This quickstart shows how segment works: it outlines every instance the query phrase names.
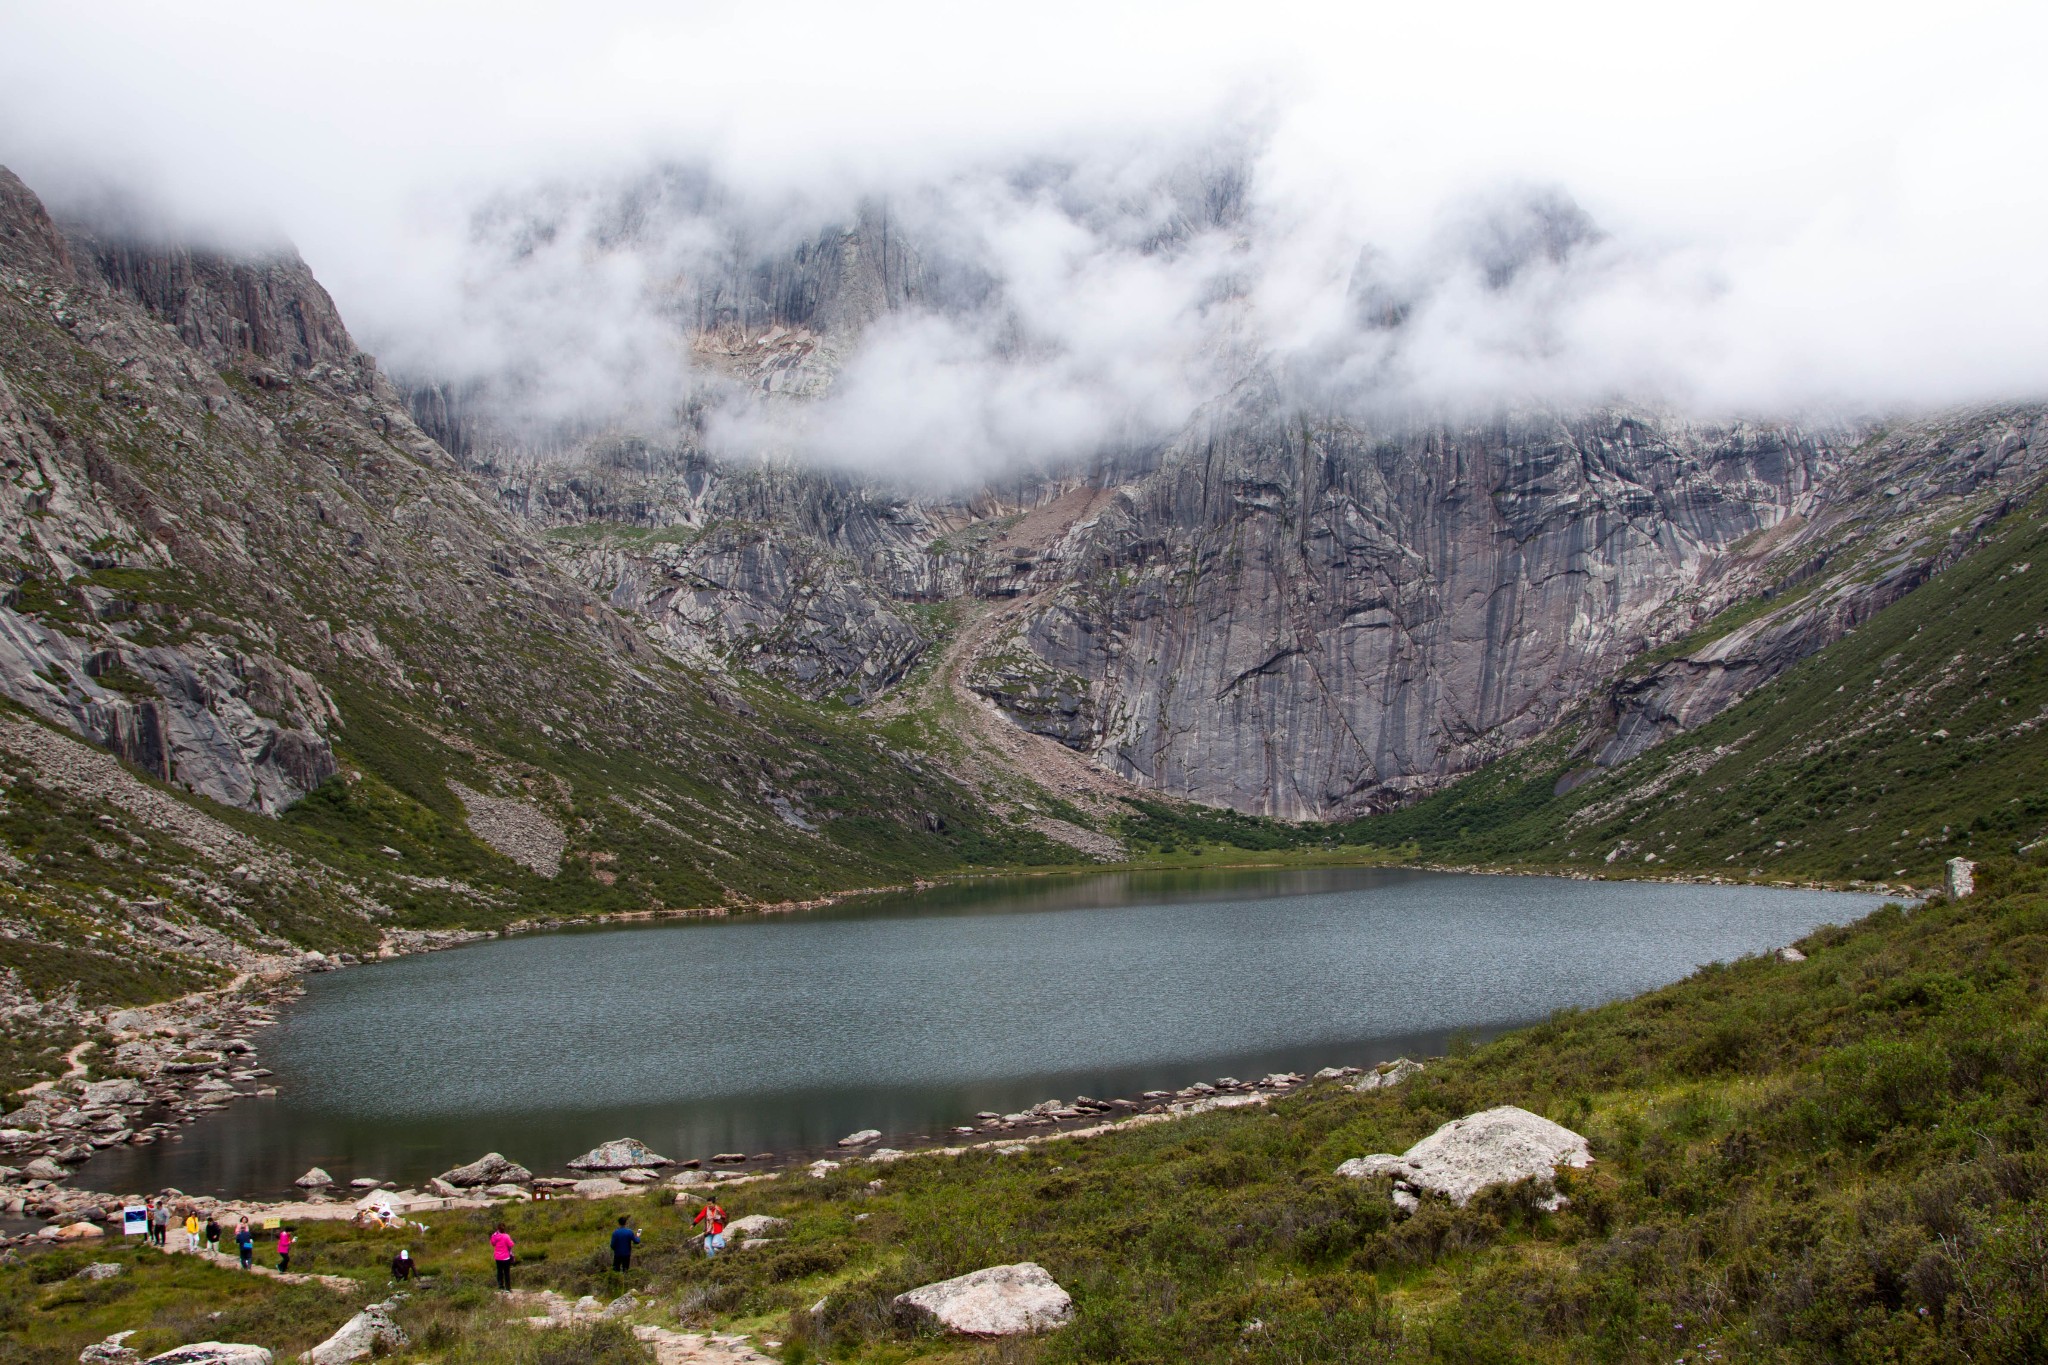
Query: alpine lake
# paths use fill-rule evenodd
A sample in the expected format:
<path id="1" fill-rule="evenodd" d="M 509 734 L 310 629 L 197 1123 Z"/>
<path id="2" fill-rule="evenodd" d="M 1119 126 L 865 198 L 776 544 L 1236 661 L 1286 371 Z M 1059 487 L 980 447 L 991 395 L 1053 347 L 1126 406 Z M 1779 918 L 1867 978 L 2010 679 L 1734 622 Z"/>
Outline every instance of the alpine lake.
<path id="1" fill-rule="evenodd" d="M 772 1153 L 781 1161 L 829 1151 L 849 1131 L 874 1127 L 896 1146 L 939 1136 L 983 1110 L 1009 1114 L 1050 1098 L 1127 1098 L 1207 1080 L 1430 1056 L 1566 1008 L 1590 1006 L 1666 984 L 1709 962 L 1772 950 L 1827 922 L 1848 922 L 1882 903 L 1877 896 L 1766 888 L 1336 868 L 1108 874 L 966 882 L 915 894 L 871 896 L 818 911 L 531 934 L 317 975 L 277 1027 L 256 1039 L 278 1095 L 240 1100 L 153 1146 L 109 1148 L 76 1174 L 83 1187 L 252 1197 L 283 1194 L 306 1168 L 413 1184 L 494 1149 L 545 1175 L 603 1140 L 631 1135 L 673 1159 Z"/>

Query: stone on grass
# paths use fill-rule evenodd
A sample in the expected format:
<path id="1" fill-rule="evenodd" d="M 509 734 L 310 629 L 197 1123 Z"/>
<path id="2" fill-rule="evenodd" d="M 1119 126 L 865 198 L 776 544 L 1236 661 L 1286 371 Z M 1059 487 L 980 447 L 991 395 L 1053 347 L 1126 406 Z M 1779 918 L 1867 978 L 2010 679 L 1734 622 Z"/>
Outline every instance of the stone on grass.
<path id="1" fill-rule="evenodd" d="M 764 1214 L 755 1214 L 736 1219 L 727 1224 L 726 1231 L 728 1237 L 757 1238 L 772 1233 L 786 1231 L 789 1226 L 788 1220 Z"/>
<path id="2" fill-rule="evenodd" d="M 486 1198 L 505 1200 L 514 1199 L 525 1199 L 529 1197 L 528 1191 L 520 1185 L 505 1183 L 490 1186 L 484 1189 L 483 1193 Z"/>
<path id="3" fill-rule="evenodd" d="M 930 1318 L 946 1331 L 977 1337 L 1000 1337 L 1045 1331 L 1067 1324 L 1074 1314 L 1071 1297 L 1037 1264 L 1029 1262 L 983 1269 L 906 1292 L 894 1300 L 896 1306 L 914 1316 Z"/>
<path id="4" fill-rule="evenodd" d="M 1794 963 L 1806 961 L 1806 956 L 1801 950 L 1788 945 L 1777 950 L 1776 956 L 1785 962 Z"/>
<path id="5" fill-rule="evenodd" d="M 660 1167 L 674 1164 L 672 1160 L 655 1153 L 643 1143 L 631 1138 L 622 1138 L 606 1142 L 566 1164 L 574 1170 L 608 1170 L 621 1171 L 639 1167 Z"/>
<path id="6" fill-rule="evenodd" d="M 1532 1179 L 1550 1180 L 1559 1166 L 1584 1167 L 1592 1162 L 1586 1138 L 1560 1125 L 1516 1106 L 1502 1106 L 1449 1122 L 1398 1157 L 1382 1154 L 1346 1161 L 1336 1173 L 1358 1179 L 1387 1174 L 1408 1185 L 1441 1194 L 1462 1208 L 1481 1189 Z"/>
<path id="7" fill-rule="evenodd" d="M 330 1187 L 335 1183 L 332 1176 L 323 1169 L 316 1166 L 311 1168 L 293 1183 L 297 1186 L 310 1189 Z"/>
<path id="8" fill-rule="evenodd" d="M 120 1262 L 96 1262 L 87 1265 L 75 1274 L 72 1278 L 90 1280 L 101 1280 L 115 1277 L 124 1273 L 126 1267 Z"/>
<path id="9" fill-rule="evenodd" d="M 1425 1069 L 1421 1064 L 1405 1058 L 1399 1058 L 1392 1062 L 1383 1064 L 1367 1072 L 1352 1088 L 1361 1092 L 1397 1086 Z"/>
<path id="10" fill-rule="evenodd" d="M 301 1354 L 299 1360 L 310 1365 L 351 1365 L 355 1362 L 405 1348 L 409 1343 L 408 1334 L 391 1318 L 391 1303 L 378 1303 L 367 1306 L 347 1321 L 323 1342 Z"/>
<path id="11" fill-rule="evenodd" d="M 138 1352 L 125 1344 L 126 1339 L 135 1334 L 138 1329 L 129 1329 L 114 1334 L 99 1342 L 89 1345 L 82 1350 L 78 1358 L 80 1365 L 132 1365 L 140 1359 Z"/>
<path id="12" fill-rule="evenodd" d="M 844 1148 L 861 1146 L 879 1139 L 882 1135 L 879 1130 L 871 1129 L 862 1129 L 838 1140 L 837 1145 Z"/>
<path id="13" fill-rule="evenodd" d="M 207 1341 L 184 1345 L 149 1358 L 144 1365 L 274 1365 L 274 1357 L 268 1349 L 256 1345 Z"/>
<path id="14" fill-rule="evenodd" d="M 631 1188 L 622 1181 L 606 1177 L 597 1177 L 575 1181 L 571 1188 L 572 1192 L 579 1197 L 588 1198 L 602 1198 L 624 1193 Z"/>
<path id="15" fill-rule="evenodd" d="M 439 1179 L 452 1186 L 466 1188 L 511 1183 L 526 1183 L 532 1179 L 531 1171 L 494 1151 L 467 1165 L 459 1166 L 444 1173 Z"/>

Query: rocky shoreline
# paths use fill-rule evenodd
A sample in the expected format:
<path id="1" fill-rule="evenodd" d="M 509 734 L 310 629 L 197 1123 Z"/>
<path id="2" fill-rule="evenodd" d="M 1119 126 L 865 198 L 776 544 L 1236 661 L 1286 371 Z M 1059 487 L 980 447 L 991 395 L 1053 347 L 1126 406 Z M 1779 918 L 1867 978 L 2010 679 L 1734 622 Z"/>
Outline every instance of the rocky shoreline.
<path id="1" fill-rule="evenodd" d="M 699 1198 L 710 1191 L 802 1171 L 817 1178 L 855 1162 L 882 1165 L 923 1155 L 954 1155 L 975 1148 L 1012 1152 L 1048 1140 L 1089 1136 L 1130 1124 L 1165 1121 L 1214 1110 L 1260 1104 L 1314 1082 L 1340 1081 L 1362 1090 L 1397 1085 L 1423 1069 L 1421 1064 L 1401 1058 L 1372 1068 L 1329 1067 L 1308 1078 L 1295 1073 L 1273 1073 L 1253 1082 L 1224 1077 L 1170 1091 L 1152 1089 L 1135 1098 L 1048 1100 L 1013 1114 L 983 1112 L 939 1135 L 901 1135 L 902 1147 L 883 1145 L 880 1130 L 862 1130 L 838 1141 L 834 1155 L 717 1153 L 705 1158 L 672 1159 L 631 1138 L 615 1139 L 566 1164 L 568 1175 L 537 1175 L 496 1151 L 411 1188 L 366 1175 L 342 1182 L 316 1167 L 295 1182 L 307 1193 L 291 1202 L 192 1195 L 176 1189 L 122 1194 L 68 1188 L 62 1164 L 45 1155 L 23 1170 L 0 1166 L 0 1210 L 16 1218 L 41 1218 L 44 1228 L 0 1236 L 0 1248 L 27 1243 L 95 1239 L 120 1230 L 121 1208 L 149 1200 L 168 1201 L 179 1219 L 187 1213 L 229 1221 L 245 1215 L 316 1220 L 333 1218 L 390 1221 L 425 1212 L 537 1199 L 609 1197 L 660 1184 L 675 1189 L 678 1201 Z M 87 1082 L 89 1096 L 63 1113 L 127 1115 L 136 1094 L 155 1095 L 138 1081 Z M 155 1141 L 161 1129 L 133 1129 Z M 209 1101 L 196 1108 L 219 1108 L 224 1101 Z"/>

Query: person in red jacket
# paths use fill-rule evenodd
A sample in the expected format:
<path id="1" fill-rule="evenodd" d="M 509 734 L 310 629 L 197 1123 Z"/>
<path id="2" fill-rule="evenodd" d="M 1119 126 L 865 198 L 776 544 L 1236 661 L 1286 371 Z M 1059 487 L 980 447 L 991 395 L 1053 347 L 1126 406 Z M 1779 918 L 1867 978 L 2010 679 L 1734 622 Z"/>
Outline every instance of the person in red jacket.
<path id="1" fill-rule="evenodd" d="M 694 1217 L 693 1224 L 701 1223 L 705 1225 L 704 1243 L 706 1256 L 714 1256 L 724 1244 L 724 1230 L 727 1220 L 726 1211 L 714 1201 L 708 1199 Z"/>

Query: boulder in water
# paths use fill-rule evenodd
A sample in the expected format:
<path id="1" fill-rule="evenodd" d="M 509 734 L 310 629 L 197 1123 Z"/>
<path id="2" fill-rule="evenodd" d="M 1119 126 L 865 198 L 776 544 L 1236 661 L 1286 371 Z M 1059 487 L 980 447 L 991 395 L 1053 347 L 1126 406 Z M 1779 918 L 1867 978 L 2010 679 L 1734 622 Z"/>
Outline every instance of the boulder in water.
<path id="1" fill-rule="evenodd" d="M 838 1140 L 837 1145 L 844 1148 L 861 1146 L 879 1139 L 882 1135 L 879 1130 L 871 1129 L 862 1129 Z"/>
<path id="2" fill-rule="evenodd" d="M 626 1170 L 638 1167 L 660 1167 L 674 1164 L 672 1160 L 655 1153 L 643 1143 L 631 1138 L 622 1138 L 606 1142 L 566 1164 L 571 1168 L 579 1170 Z"/>
<path id="3" fill-rule="evenodd" d="M 332 1176 L 323 1169 L 316 1166 L 311 1168 L 293 1183 L 300 1187 L 310 1189 L 321 1189 L 333 1186 L 335 1182 Z"/>
<path id="4" fill-rule="evenodd" d="M 477 1160 L 444 1173 L 439 1179 L 450 1185 L 463 1188 L 510 1183 L 524 1183 L 532 1180 L 532 1173 L 526 1168 L 496 1152 L 490 1152 Z"/>
<path id="5" fill-rule="evenodd" d="M 900 1309 L 914 1316 L 929 1318 L 947 1331 L 975 1337 L 1000 1337 L 1045 1331 L 1067 1324 L 1074 1313 L 1071 1297 L 1037 1264 L 1029 1262 L 988 1268 L 912 1290 L 893 1300 Z"/>

